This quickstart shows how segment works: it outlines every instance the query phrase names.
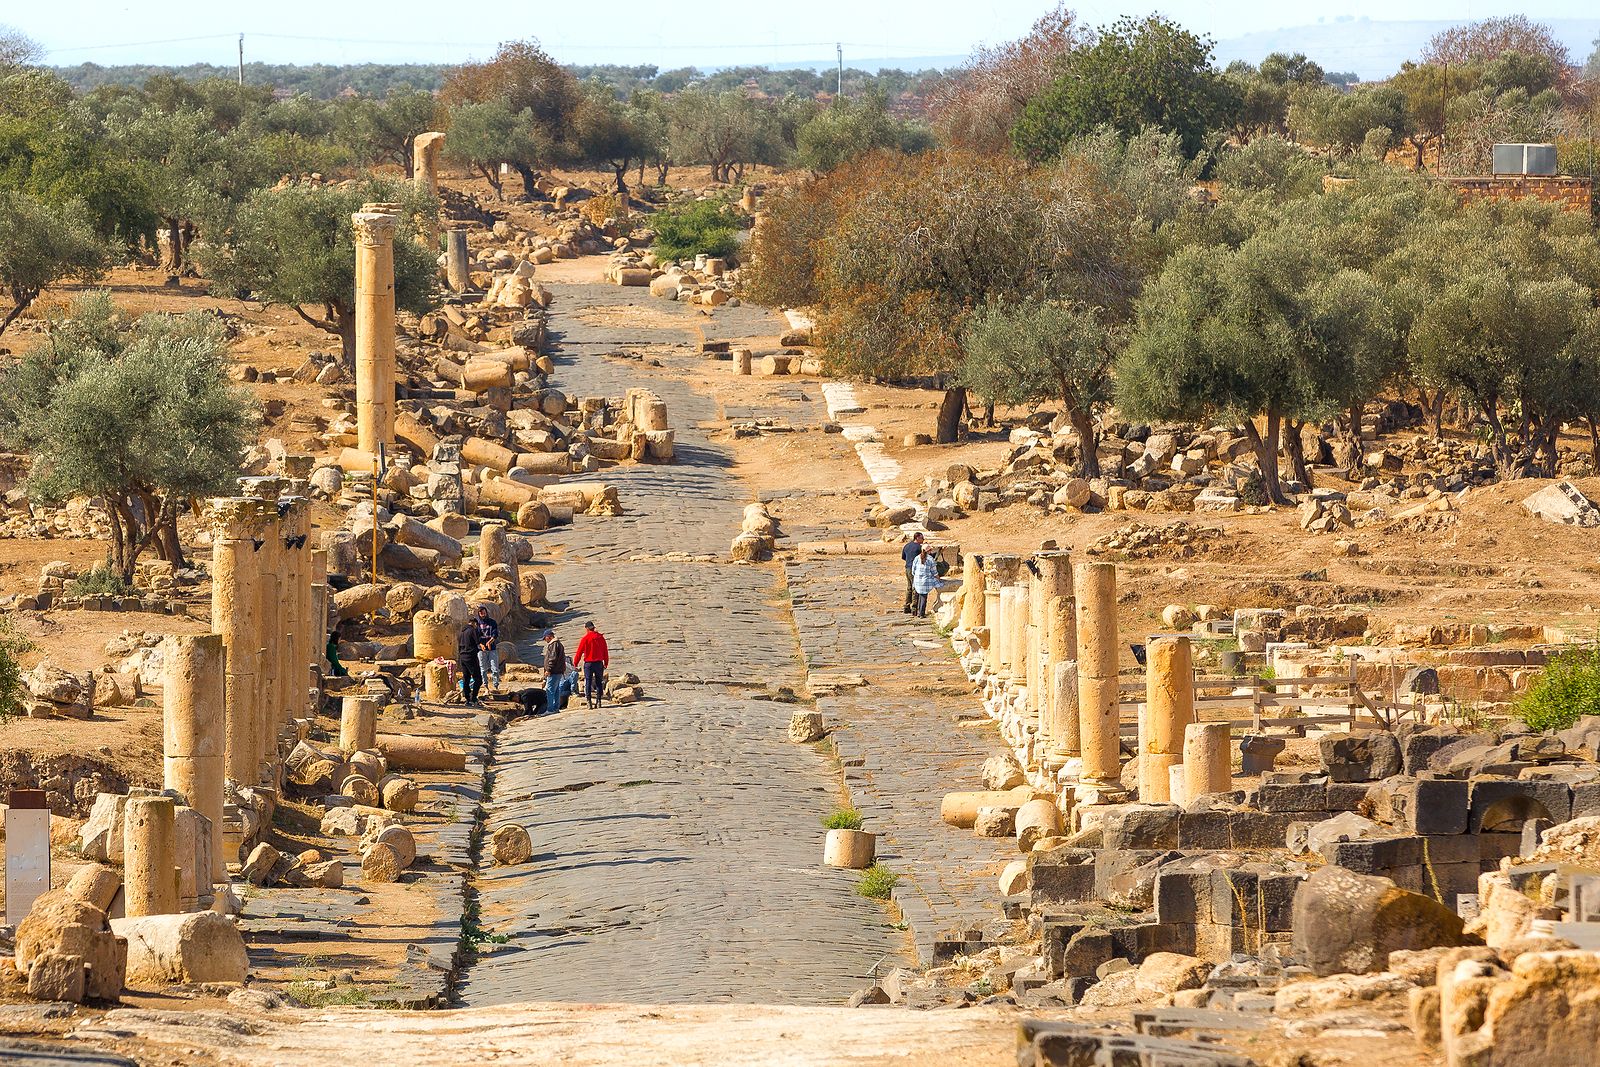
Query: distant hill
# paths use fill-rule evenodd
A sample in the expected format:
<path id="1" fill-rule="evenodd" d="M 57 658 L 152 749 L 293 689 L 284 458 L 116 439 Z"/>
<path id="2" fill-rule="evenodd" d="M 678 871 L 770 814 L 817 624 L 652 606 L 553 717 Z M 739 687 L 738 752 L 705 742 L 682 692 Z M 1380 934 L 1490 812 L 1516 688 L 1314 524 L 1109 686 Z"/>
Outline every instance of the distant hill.
<path id="1" fill-rule="evenodd" d="M 1417 59 L 1429 38 L 1464 21 L 1390 21 L 1346 17 L 1346 19 L 1258 32 L 1218 41 L 1215 49 L 1219 66 L 1239 59 L 1255 64 L 1271 52 L 1303 53 L 1329 71 L 1354 71 L 1364 80 L 1380 80 L 1395 72 L 1404 61 Z M 1541 19 L 1570 50 L 1575 62 L 1581 65 L 1594 50 L 1594 42 L 1600 35 L 1600 19 Z"/>

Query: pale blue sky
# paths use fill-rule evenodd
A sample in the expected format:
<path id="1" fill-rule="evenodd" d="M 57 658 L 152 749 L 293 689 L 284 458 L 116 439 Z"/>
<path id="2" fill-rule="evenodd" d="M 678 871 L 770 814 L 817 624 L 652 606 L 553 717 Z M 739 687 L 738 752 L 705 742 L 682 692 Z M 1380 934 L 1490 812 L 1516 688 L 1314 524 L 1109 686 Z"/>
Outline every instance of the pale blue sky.
<path id="1" fill-rule="evenodd" d="M 274 62 L 451 62 L 489 55 L 499 40 L 535 35 L 560 61 L 709 66 L 832 58 L 834 41 L 844 41 L 846 59 L 963 55 L 979 42 L 998 42 L 1018 36 L 1049 6 L 1048 0 L 749 0 L 677 4 L 655 0 L 532 0 L 441 4 L 434 0 L 272 0 L 245 4 L 203 0 L 134 3 L 126 0 L 62 0 L 54 2 L 0 2 L 0 23 L 13 25 L 46 46 L 51 64 L 233 62 L 236 33 L 245 32 L 246 58 Z M 1121 14 L 1161 13 L 1221 41 L 1271 30 L 1358 17 L 1386 20 L 1465 20 L 1519 11 L 1537 19 L 1596 19 L 1596 5 L 1585 0 L 1540 0 L 1523 4 L 1457 0 L 1336 0 L 1326 5 L 1252 3 L 1247 0 L 1174 0 L 1154 6 L 1088 0 L 1073 6 L 1090 23 L 1108 22 Z M 1354 55 L 1372 54 L 1383 46 L 1356 42 Z M 439 11 L 461 10 L 460 20 L 441 21 Z"/>

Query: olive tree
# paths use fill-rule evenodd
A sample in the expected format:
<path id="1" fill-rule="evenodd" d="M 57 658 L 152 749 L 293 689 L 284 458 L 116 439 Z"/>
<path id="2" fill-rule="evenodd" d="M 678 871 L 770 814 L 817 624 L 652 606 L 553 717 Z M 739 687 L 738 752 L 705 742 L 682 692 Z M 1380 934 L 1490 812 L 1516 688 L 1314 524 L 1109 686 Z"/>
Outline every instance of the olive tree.
<path id="1" fill-rule="evenodd" d="M 613 172 L 618 197 L 627 197 L 626 173 L 636 160 L 641 166 L 653 147 L 652 130 L 638 111 L 618 101 L 608 88 L 592 87 L 577 110 L 575 118 L 574 139 L 581 157 L 592 164 L 607 167 Z"/>
<path id="2" fill-rule="evenodd" d="M 395 163 L 402 167 L 408 179 L 414 176 L 414 141 L 417 136 L 433 128 L 436 103 L 432 93 L 410 87 L 392 88 L 382 99 L 362 97 L 351 102 L 340 115 L 339 130 L 342 139 L 356 149 L 363 160 Z"/>
<path id="3" fill-rule="evenodd" d="M 207 247 L 203 262 L 217 292 L 248 295 L 265 303 L 287 305 L 306 322 L 340 338 L 343 360 L 352 364 L 355 356 L 355 246 L 351 217 L 370 201 L 400 204 L 394 244 L 395 299 L 398 308 L 421 313 L 430 307 L 437 268 L 432 254 L 417 241 L 417 220 L 438 210 L 435 199 L 407 183 L 373 181 L 349 187 L 294 185 L 252 193 L 239 209 L 236 223 L 225 239 Z"/>
<path id="4" fill-rule="evenodd" d="M 1059 401 L 1079 440 L 1081 468 L 1085 477 L 1100 476 L 1094 413 L 1111 399 L 1111 369 L 1119 343 L 1119 332 L 1102 309 L 1030 298 L 1013 304 L 995 303 L 975 312 L 962 338 L 963 357 L 956 380 L 990 403 L 1015 405 Z"/>
<path id="5" fill-rule="evenodd" d="M 1178 251 L 1140 297 L 1133 337 L 1117 365 L 1118 405 L 1133 415 L 1201 420 L 1221 416 L 1238 419 L 1254 449 L 1267 496 L 1274 503 L 1287 503 L 1279 473 L 1280 440 L 1287 441 L 1296 476 L 1309 485 L 1309 473 L 1298 447 L 1304 421 L 1332 414 L 1348 396 L 1353 368 L 1350 341 L 1368 331 L 1381 331 L 1387 319 L 1381 289 L 1352 268 L 1343 268 L 1317 244 L 1313 230 L 1293 221 L 1260 232 L 1238 247 L 1194 245 Z"/>
<path id="6" fill-rule="evenodd" d="M 47 286 L 63 279 L 92 280 L 99 276 L 108 261 L 107 247 L 95 236 L 85 210 L 76 203 L 57 209 L 26 194 L 0 189 L 0 279 L 11 305 L 0 318 L 0 334 L 35 301 Z"/>
<path id="7" fill-rule="evenodd" d="M 78 497 L 105 500 L 112 528 L 111 566 L 126 581 L 131 581 L 139 555 L 154 543 L 162 559 L 182 565 L 182 550 L 176 534 L 176 519 L 193 498 L 225 490 L 240 473 L 243 455 L 257 419 L 249 392 L 231 385 L 226 374 L 226 331 L 220 320 L 200 312 L 183 315 L 149 314 L 130 324 L 118 320 L 107 295 L 77 301 L 71 319 L 59 323 L 4 376 L 0 432 L 9 446 L 32 456 L 26 491 L 40 503 L 59 504 Z"/>

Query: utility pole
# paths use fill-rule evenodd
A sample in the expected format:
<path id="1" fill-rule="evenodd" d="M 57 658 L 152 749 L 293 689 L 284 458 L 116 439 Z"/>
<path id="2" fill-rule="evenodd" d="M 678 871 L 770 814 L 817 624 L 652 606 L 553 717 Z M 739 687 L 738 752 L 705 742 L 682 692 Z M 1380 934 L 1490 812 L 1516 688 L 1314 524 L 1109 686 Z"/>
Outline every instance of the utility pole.
<path id="1" fill-rule="evenodd" d="M 244 85 L 244 36 L 241 32 L 238 39 L 238 85 L 242 88 Z"/>
<path id="2" fill-rule="evenodd" d="M 836 96 L 842 97 L 842 80 L 843 72 L 842 49 L 842 43 L 837 43 L 836 48 L 838 59 L 838 64 L 837 87 Z"/>

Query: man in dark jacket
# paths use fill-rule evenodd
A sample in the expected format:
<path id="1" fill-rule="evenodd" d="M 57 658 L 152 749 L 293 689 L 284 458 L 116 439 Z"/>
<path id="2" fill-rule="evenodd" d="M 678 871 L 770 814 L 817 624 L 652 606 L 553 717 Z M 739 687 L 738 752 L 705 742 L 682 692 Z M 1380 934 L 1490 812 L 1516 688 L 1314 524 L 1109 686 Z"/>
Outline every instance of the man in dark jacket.
<path id="1" fill-rule="evenodd" d="M 553 714 L 560 709 L 562 697 L 567 681 L 566 677 L 569 667 L 563 645 L 556 637 L 553 630 L 546 630 L 543 636 L 544 648 L 543 673 L 545 678 L 546 714 Z"/>
<path id="2" fill-rule="evenodd" d="M 478 641 L 478 632 L 475 621 L 469 620 L 458 636 L 458 664 L 461 690 L 468 705 L 476 705 L 483 682 L 480 664 Z"/>
<path id="3" fill-rule="evenodd" d="M 913 585 L 913 565 L 923 550 L 924 534 L 918 531 L 902 549 L 901 556 L 905 573 L 905 598 L 902 613 L 915 614 L 916 594 Z"/>

